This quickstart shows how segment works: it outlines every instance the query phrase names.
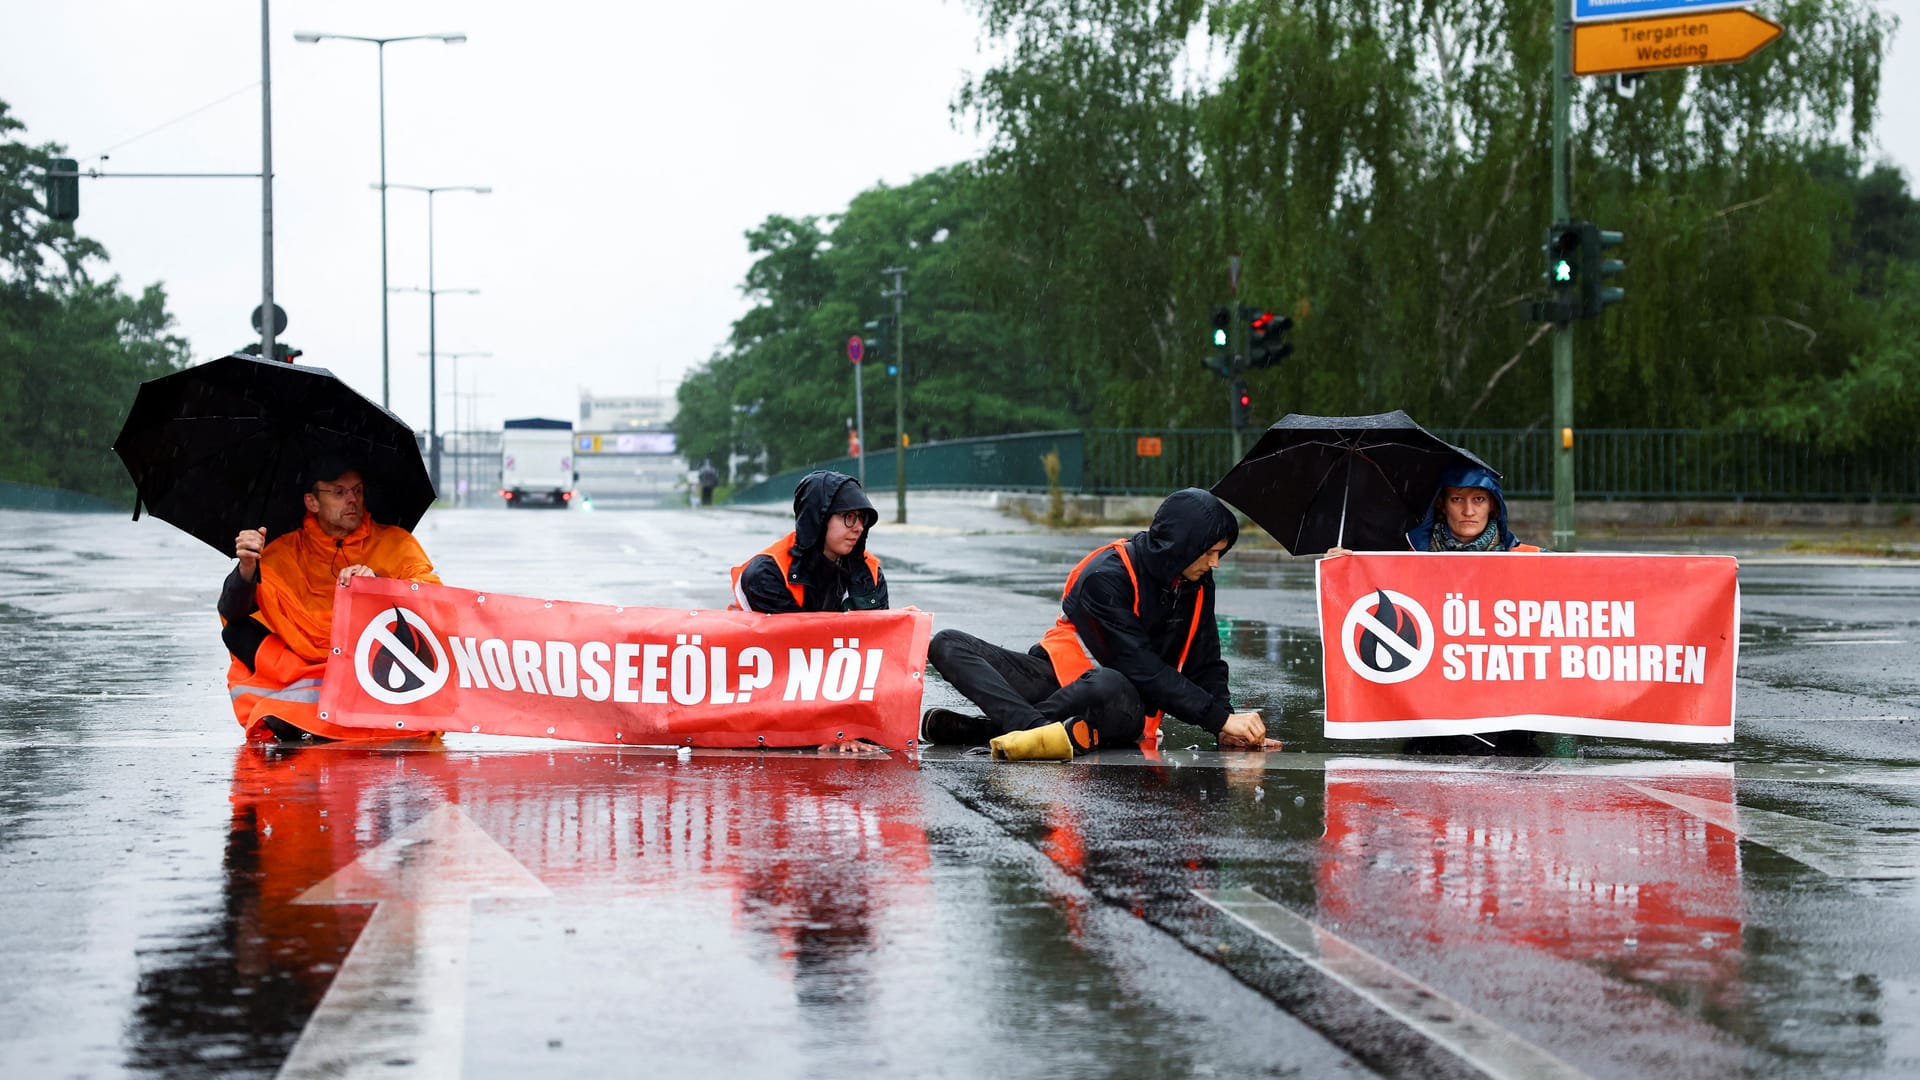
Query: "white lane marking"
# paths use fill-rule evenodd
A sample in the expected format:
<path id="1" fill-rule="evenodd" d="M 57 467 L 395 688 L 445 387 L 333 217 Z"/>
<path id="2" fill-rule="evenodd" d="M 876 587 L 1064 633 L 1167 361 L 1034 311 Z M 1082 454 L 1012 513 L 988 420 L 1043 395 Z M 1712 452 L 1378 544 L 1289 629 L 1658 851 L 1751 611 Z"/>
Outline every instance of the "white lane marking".
<path id="1" fill-rule="evenodd" d="M 1584 1073 L 1425 984 L 1250 888 L 1193 891 L 1194 895 L 1362 997 L 1389 1016 L 1497 1080 L 1508 1078 L 1584 1078 Z"/>
<path id="2" fill-rule="evenodd" d="M 551 892 L 454 804 L 446 804 L 302 894 L 295 904 L 374 904 L 378 905 L 279 1072 L 282 1078 L 357 1076 L 460 1077 L 462 1068 L 472 900 L 487 898 L 542 898 Z"/>
<path id="3" fill-rule="evenodd" d="M 1920 854 L 1911 838 L 1879 835 L 1862 830 L 1657 789 L 1630 783 L 1631 789 L 1721 827 L 1746 840 L 1768 847 L 1827 875 L 1840 878 L 1893 880 L 1920 877 Z"/>
<path id="4" fill-rule="evenodd" d="M 1372 755 L 1307 753 L 1290 751 L 1255 754 L 1242 751 L 1160 749 L 1153 755 L 1127 751 L 1097 752 L 1074 759 L 1072 767 L 1186 767 L 1256 769 L 1272 772 L 1322 772 L 1330 765 L 1388 771 L 1466 772 L 1604 780 L 1639 779 L 1662 781 L 1679 774 L 1723 775 L 1730 768 L 1736 780 L 1857 786 L 1920 787 L 1920 768 L 1872 763 L 1796 763 L 1720 762 L 1685 759 L 1584 759 L 1468 757 L 1434 758 L 1383 753 Z M 929 763 L 978 760 L 957 748 L 931 748 L 923 759 Z"/>

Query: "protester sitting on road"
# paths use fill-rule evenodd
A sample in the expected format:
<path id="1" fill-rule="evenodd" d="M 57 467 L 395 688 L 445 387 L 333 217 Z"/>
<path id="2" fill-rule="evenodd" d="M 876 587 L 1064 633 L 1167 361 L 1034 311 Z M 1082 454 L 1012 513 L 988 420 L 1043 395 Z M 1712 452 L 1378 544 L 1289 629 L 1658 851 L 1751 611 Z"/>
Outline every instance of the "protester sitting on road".
<path id="1" fill-rule="evenodd" d="M 925 742 L 992 746 L 995 758 L 1064 760 L 1101 746 L 1120 746 L 1155 737 L 1163 711 L 1218 735 L 1221 747 L 1264 748 L 1266 729 L 1257 712 L 1233 712 L 1228 693 L 1228 666 L 1220 653 L 1212 572 L 1237 538 L 1238 522 L 1218 497 L 1193 487 L 1170 494 L 1157 509 L 1148 530 L 1103 546 L 1083 558 L 1067 576 L 1057 623 L 1027 652 L 1014 652 L 952 628 L 935 634 L 929 646 L 929 661 L 942 676 L 986 714 L 977 716 L 939 707 L 925 711 L 920 736 Z"/>
<path id="2" fill-rule="evenodd" d="M 1520 542 L 1508 527 L 1507 509 L 1497 475 L 1481 465 L 1459 465 L 1446 472 L 1423 519 L 1406 534 L 1410 549 L 1417 551 L 1450 552 L 1539 552 L 1541 547 Z M 1465 755 L 1491 753 L 1512 756 L 1531 756 L 1540 752 L 1533 732 L 1511 730 L 1484 735 L 1453 735 L 1419 736 L 1408 739 L 1403 750 L 1413 754 Z M 1328 556 L 1352 554 L 1348 548 L 1332 548 Z"/>
<path id="3" fill-rule="evenodd" d="M 734 599 L 729 608 L 767 613 L 833 612 L 888 609 L 888 591 L 879 560 L 866 550 L 867 539 L 879 516 L 855 477 L 824 469 L 806 474 L 796 485 L 793 504 L 796 528 L 731 571 Z"/>
<path id="4" fill-rule="evenodd" d="M 1407 534 L 1408 547 L 1415 551 L 1456 552 L 1510 551 L 1539 552 L 1541 547 L 1520 542 L 1508 526 L 1508 513 L 1498 476 L 1482 465 L 1458 465 L 1445 473 L 1423 518 Z M 1334 546 L 1327 551 L 1329 557 L 1352 554 L 1352 549 Z"/>
<path id="5" fill-rule="evenodd" d="M 1409 545 L 1415 551 L 1541 551 L 1538 546 L 1521 543 L 1508 527 L 1508 513 L 1497 475 L 1482 465 L 1457 466 L 1445 475 L 1425 516 L 1408 534 Z"/>
<path id="6" fill-rule="evenodd" d="M 227 676 L 236 715 L 249 739 L 368 738 L 367 731 L 339 728 L 318 718 L 319 683 L 331 648 L 331 621 L 336 590 L 355 577 L 385 577 L 439 584 L 440 580 L 420 545 L 405 528 L 377 524 L 366 511 L 363 475 L 343 457 L 321 457 L 307 469 L 308 485 L 302 497 L 307 511 L 300 529 L 268 540 L 264 528 L 243 530 L 235 537 L 236 566 L 224 582 L 217 609 L 226 624 L 221 635 L 234 659 Z"/>

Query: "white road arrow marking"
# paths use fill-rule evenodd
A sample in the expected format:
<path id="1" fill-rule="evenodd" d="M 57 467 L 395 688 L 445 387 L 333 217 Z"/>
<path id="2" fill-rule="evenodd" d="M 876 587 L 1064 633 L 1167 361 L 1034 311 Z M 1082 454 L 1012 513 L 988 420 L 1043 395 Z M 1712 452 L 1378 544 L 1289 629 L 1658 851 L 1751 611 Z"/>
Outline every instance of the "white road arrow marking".
<path id="1" fill-rule="evenodd" d="M 1838 825 L 1632 784 L 1632 790 L 1691 814 L 1751 842 L 1770 848 L 1827 875 L 1840 878 L 1893 880 L 1920 877 L 1920 853 L 1907 838 Z"/>
<path id="2" fill-rule="evenodd" d="M 1192 894 L 1365 999 L 1388 1016 L 1420 1033 L 1495 1080 L 1578 1080 L 1587 1074 L 1328 930 L 1300 916 L 1257 891 L 1245 887 L 1219 890 L 1192 890 Z"/>
<path id="3" fill-rule="evenodd" d="M 378 904 L 376 909 L 280 1071 L 282 1077 L 329 1077 L 371 1075 L 418 1077 L 458 1077 L 462 1072 L 467 974 L 465 961 L 471 938 L 471 902 L 484 898 L 546 898 L 551 892 L 456 806 L 448 803 L 295 899 L 300 904 Z"/>

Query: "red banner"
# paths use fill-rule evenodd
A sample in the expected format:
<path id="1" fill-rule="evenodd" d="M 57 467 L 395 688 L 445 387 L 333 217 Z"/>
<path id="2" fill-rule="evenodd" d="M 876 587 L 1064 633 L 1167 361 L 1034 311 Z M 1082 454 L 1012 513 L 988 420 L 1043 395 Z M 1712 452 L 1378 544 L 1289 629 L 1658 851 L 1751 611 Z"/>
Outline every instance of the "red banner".
<path id="1" fill-rule="evenodd" d="M 1727 556 L 1512 553 L 1480 557 L 1427 553 L 1354 555 L 1316 563 L 1326 702 L 1325 734 L 1332 738 L 1386 738 L 1513 729 L 1697 743 L 1732 742 L 1739 603 L 1736 559 Z"/>
<path id="2" fill-rule="evenodd" d="M 386 579 L 357 578 L 336 596 L 332 643 L 319 704 L 321 718 L 344 726 L 383 731 L 463 731 L 616 744 L 721 747 L 792 747 L 864 738 L 894 749 L 912 749 L 915 742 L 932 615 L 917 611 L 764 615 L 746 612 L 640 608 L 551 601 Z"/>

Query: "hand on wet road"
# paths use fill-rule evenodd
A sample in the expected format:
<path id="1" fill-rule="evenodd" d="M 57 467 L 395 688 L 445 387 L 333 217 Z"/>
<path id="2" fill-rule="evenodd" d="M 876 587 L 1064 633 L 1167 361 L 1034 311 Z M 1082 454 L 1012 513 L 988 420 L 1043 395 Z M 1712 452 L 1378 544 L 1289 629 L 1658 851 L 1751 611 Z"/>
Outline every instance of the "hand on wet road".
<path id="1" fill-rule="evenodd" d="M 855 739 L 831 742 L 823 744 L 819 748 L 821 752 L 863 755 L 876 754 L 885 754 L 889 752 L 886 747 L 864 740 Z"/>
<path id="2" fill-rule="evenodd" d="M 1227 719 L 1219 735 L 1219 743 L 1222 749 L 1261 749 L 1266 739 L 1266 729 L 1258 711 L 1232 713 Z"/>

